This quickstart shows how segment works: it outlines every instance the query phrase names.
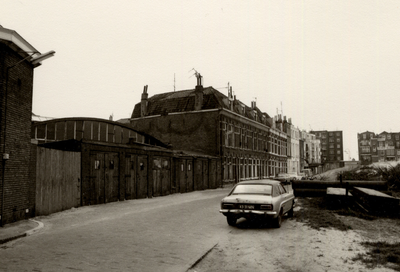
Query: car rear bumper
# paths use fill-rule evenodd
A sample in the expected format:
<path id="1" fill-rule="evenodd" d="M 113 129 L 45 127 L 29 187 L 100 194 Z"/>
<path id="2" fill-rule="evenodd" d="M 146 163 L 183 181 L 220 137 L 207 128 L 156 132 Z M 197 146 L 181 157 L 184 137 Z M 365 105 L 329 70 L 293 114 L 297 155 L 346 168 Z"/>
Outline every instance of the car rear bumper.
<path id="1" fill-rule="evenodd" d="M 250 210 L 232 209 L 221 209 L 220 212 L 221 213 L 225 214 L 223 215 L 233 214 L 237 215 L 242 214 L 249 214 L 258 215 L 263 216 L 261 215 L 272 216 L 276 216 L 277 214 L 277 212 L 273 211 L 268 211 Z"/>

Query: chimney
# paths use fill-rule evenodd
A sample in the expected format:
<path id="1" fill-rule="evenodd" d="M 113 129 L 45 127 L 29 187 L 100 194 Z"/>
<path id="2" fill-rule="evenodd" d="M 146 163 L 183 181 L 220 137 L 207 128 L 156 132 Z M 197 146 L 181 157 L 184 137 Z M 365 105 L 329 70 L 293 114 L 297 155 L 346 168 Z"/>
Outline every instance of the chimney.
<path id="1" fill-rule="evenodd" d="M 251 108 L 254 110 L 256 107 L 256 101 L 252 101 L 251 104 Z"/>
<path id="2" fill-rule="evenodd" d="M 229 87 L 228 92 L 229 108 L 232 112 L 233 110 L 233 100 L 234 102 L 232 91 L 232 87 Z"/>
<path id="3" fill-rule="evenodd" d="M 195 110 L 200 110 L 202 109 L 203 101 L 203 91 L 202 80 L 202 76 L 198 73 L 196 71 L 197 84 L 195 88 Z"/>
<path id="4" fill-rule="evenodd" d="M 141 117 L 147 116 L 148 112 L 148 95 L 147 93 L 148 85 L 145 85 L 144 88 L 141 98 Z"/>

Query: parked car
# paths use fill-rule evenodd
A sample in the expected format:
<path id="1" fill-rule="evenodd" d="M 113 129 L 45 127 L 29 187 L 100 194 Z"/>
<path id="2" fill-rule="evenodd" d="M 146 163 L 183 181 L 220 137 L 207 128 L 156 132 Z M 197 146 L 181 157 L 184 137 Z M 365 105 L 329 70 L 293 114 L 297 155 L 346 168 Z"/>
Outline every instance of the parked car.
<path id="1" fill-rule="evenodd" d="M 297 178 L 296 176 L 291 174 L 285 173 L 280 173 L 275 177 L 273 179 L 281 181 L 287 181 L 296 180 Z"/>
<path id="2" fill-rule="evenodd" d="M 272 220 L 274 226 L 278 228 L 281 226 L 283 216 L 287 213 L 289 217 L 293 216 L 294 200 L 294 195 L 290 185 L 286 185 L 287 189 L 280 181 L 268 179 L 258 180 L 244 181 L 236 184 L 227 196 L 222 199 L 220 212 L 227 218 L 227 223 L 232 226 L 234 226 L 239 218 L 253 219 L 255 218 Z"/>

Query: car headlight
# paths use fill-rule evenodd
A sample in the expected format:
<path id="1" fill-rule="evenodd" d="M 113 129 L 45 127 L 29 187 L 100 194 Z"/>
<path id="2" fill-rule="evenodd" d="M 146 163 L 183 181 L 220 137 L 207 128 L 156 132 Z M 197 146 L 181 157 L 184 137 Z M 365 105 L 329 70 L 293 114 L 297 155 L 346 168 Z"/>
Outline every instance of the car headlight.
<path id="1" fill-rule="evenodd" d="M 272 210 L 273 208 L 274 207 L 270 204 L 262 204 L 261 206 L 260 204 L 260 209 L 263 210 Z"/>

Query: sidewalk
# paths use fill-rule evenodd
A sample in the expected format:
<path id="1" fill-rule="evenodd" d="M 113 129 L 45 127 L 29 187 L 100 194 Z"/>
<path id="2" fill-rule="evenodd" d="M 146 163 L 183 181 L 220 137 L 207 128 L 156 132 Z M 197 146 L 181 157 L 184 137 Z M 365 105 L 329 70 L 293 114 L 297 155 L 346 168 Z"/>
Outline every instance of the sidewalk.
<path id="1" fill-rule="evenodd" d="M 0 244 L 3 244 L 16 239 L 30 235 L 34 232 L 40 229 L 44 226 L 41 222 L 31 219 L 27 220 L 23 220 L 13 223 L 7 224 L 3 227 L 0 227 Z"/>

